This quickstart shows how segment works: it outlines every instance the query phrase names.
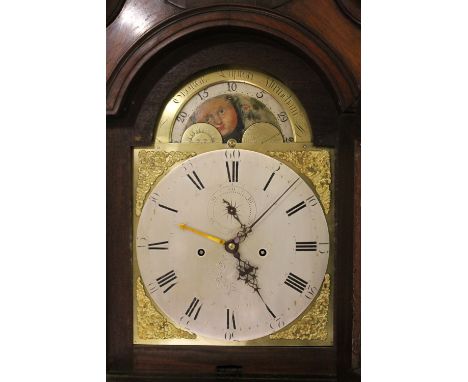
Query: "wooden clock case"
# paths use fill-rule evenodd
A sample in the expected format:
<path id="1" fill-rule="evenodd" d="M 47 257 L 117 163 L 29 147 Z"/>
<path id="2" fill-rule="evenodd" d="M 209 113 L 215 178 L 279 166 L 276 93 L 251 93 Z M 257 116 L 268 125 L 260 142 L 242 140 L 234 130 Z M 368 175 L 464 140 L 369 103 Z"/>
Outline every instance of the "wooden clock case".
<path id="1" fill-rule="evenodd" d="M 228 5 L 222 1 L 156 1 L 135 0 L 108 2 L 107 51 L 107 363 L 108 381 L 191 380 L 278 380 L 341 381 L 360 380 L 354 369 L 360 366 L 359 337 L 359 134 L 360 65 L 359 60 L 360 28 L 357 2 L 324 0 L 313 1 L 236 1 Z M 311 121 L 315 146 L 335 148 L 336 247 L 334 291 L 334 347 L 216 347 L 194 346 L 146 346 L 133 344 L 132 246 L 132 147 L 151 146 L 158 116 L 168 98 L 181 84 L 201 71 L 220 66 L 249 68 L 268 73 L 284 82 L 302 102 Z"/>

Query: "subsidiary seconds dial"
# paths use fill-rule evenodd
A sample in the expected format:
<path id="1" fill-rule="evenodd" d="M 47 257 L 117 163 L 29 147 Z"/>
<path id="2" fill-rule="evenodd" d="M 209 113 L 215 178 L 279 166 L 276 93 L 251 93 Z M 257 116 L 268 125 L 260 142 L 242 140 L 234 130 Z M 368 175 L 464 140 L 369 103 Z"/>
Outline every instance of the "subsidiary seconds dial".
<path id="1" fill-rule="evenodd" d="M 272 334 L 297 319 L 308 307 L 319 291 L 328 265 L 329 249 L 329 236 L 326 219 L 318 199 L 307 183 L 288 166 L 266 155 L 246 150 L 218 150 L 199 155 L 173 168 L 152 190 L 145 204 L 138 224 L 136 241 L 138 265 L 147 293 L 160 310 L 176 325 L 203 337 L 227 341 L 253 340 Z"/>

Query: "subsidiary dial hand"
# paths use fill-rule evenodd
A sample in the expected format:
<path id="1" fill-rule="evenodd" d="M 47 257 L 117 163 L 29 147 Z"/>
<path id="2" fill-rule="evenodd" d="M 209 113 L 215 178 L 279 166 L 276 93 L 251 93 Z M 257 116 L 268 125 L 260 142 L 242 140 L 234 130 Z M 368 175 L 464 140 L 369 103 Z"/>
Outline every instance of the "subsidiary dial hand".
<path id="1" fill-rule="evenodd" d="M 186 224 L 179 224 L 179 227 L 183 230 L 187 230 L 205 238 L 212 241 L 217 243 L 223 245 L 227 242 L 226 241 L 213 235 L 206 233 L 189 226 Z"/>
<path id="2" fill-rule="evenodd" d="M 223 198 L 223 203 L 227 204 L 226 205 L 226 209 L 227 213 L 233 217 L 241 226 L 242 227 L 246 226 L 241 222 L 237 212 L 237 208 L 231 203 L 224 199 Z"/>
<path id="3" fill-rule="evenodd" d="M 240 240 L 244 240 L 248 233 L 250 232 L 248 227 L 244 224 L 241 221 L 238 215 L 236 206 L 224 199 L 223 200 L 223 204 L 224 202 L 227 206 L 226 207 L 227 213 L 233 217 L 240 225 L 241 230 L 238 232 L 237 236 Z"/>

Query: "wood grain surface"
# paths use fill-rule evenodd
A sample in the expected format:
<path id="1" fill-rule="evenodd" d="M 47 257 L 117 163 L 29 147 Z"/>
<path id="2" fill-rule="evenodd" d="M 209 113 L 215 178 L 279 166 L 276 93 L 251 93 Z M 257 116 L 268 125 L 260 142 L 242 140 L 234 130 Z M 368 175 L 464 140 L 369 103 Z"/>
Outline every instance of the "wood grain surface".
<path id="1" fill-rule="evenodd" d="M 260 6 L 251 1 L 238 2 L 234 5 L 205 5 L 201 7 L 183 8 L 165 1 L 128 0 L 107 27 L 107 342 L 107 372 L 109 381 L 257 380 L 346 381 L 360 380 L 352 369 L 360 366 L 360 351 L 356 346 L 360 325 L 358 313 L 360 299 L 356 291 L 359 281 L 359 162 L 360 121 L 359 108 L 360 86 L 360 28 L 333 0 L 291 0 L 274 7 Z M 220 66 L 241 66 L 265 72 L 280 79 L 296 94 L 303 103 L 312 125 L 315 145 L 336 148 L 335 183 L 337 252 L 335 258 L 334 310 L 335 311 L 334 347 L 302 348 L 159 346 L 133 345 L 132 252 L 132 148 L 150 145 L 154 137 L 154 129 L 162 108 L 171 93 L 184 82 L 201 72 Z"/>
<path id="2" fill-rule="evenodd" d="M 172 44 L 199 32 L 208 31 L 216 34 L 216 28 L 233 28 L 241 29 L 249 33 L 261 33 L 270 38 L 274 38 L 297 49 L 317 66 L 332 86 L 341 110 L 346 110 L 352 105 L 359 93 L 360 81 L 360 49 L 359 38 L 360 32 L 350 20 L 343 13 L 335 2 L 325 0 L 303 1 L 299 0 L 288 2 L 277 8 L 271 9 L 259 7 L 232 5 L 220 5 L 198 8 L 182 11 L 170 4 L 148 0 L 135 0 L 127 2 L 118 16 L 107 29 L 107 114 L 117 114 L 124 94 L 141 67 L 150 59 Z"/>

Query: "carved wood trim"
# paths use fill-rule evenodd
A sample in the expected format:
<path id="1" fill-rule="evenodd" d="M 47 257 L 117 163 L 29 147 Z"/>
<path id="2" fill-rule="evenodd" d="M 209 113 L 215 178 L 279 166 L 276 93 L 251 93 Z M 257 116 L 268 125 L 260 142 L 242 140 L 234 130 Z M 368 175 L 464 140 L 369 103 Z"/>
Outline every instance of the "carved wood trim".
<path id="1" fill-rule="evenodd" d="M 122 9 L 125 3 L 125 0 L 106 0 L 106 26 L 109 26 L 114 20 L 118 15 Z"/>
<path id="2" fill-rule="evenodd" d="M 336 0 L 336 1 L 340 8 L 346 16 L 350 18 L 355 23 L 360 26 L 361 22 L 361 1 L 359 0 Z"/>
<path id="3" fill-rule="evenodd" d="M 204 6 L 216 5 L 223 4 L 231 4 L 236 3 L 242 5 L 253 5 L 265 7 L 270 8 L 275 8 L 280 6 L 286 3 L 291 0 L 167 0 L 168 3 L 173 5 L 181 9 L 186 9 L 199 7 Z"/>
<path id="4" fill-rule="evenodd" d="M 168 19 L 141 36 L 118 62 L 112 67 L 108 67 L 107 96 L 107 114 L 114 115 L 118 113 L 124 95 L 129 85 L 143 65 L 171 44 L 194 33 L 221 27 L 240 28 L 254 32 L 260 32 L 284 41 L 290 46 L 295 47 L 320 69 L 329 82 L 334 91 L 339 109 L 344 110 L 354 102 L 359 92 L 359 85 L 349 69 L 339 57 L 315 32 L 300 25 L 290 18 L 268 11 L 254 8 L 224 7 L 200 9 L 180 13 Z"/>

